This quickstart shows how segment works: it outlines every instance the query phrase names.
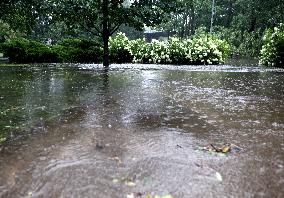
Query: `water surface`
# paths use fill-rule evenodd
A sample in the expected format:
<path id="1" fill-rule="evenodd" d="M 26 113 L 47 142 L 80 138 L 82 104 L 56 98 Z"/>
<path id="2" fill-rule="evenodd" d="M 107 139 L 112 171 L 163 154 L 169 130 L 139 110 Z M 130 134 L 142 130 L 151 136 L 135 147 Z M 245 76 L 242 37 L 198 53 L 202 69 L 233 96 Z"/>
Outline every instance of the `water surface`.
<path id="1" fill-rule="evenodd" d="M 113 65 L 109 71 L 105 71 L 98 65 L 44 65 L 24 67 L 0 68 L 0 116 L 1 138 L 6 140 L 2 145 L 0 155 L 0 197 L 124 197 L 128 194 L 135 193 L 136 197 L 148 195 L 161 195 L 170 194 L 174 197 L 284 197 L 284 171 L 284 71 L 280 69 L 228 65 L 220 66 L 195 66 L 121 65 Z M 199 147 L 223 142 L 232 143 L 244 148 L 242 152 L 222 156 L 200 151 Z M 216 175 L 217 171 L 222 177 L 222 182 Z M 129 185 L 131 181 L 135 186 Z"/>

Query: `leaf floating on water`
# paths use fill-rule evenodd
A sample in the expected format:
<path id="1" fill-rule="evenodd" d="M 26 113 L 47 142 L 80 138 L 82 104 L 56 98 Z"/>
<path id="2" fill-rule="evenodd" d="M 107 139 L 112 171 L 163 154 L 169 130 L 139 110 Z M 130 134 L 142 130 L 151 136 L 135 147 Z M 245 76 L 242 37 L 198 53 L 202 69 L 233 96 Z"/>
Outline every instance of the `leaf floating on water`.
<path id="1" fill-rule="evenodd" d="M 112 158 L 108 158 L 115 161 L 119 164 L 122 164 L 122 162 L 120 158 L 118 157 L 110 157 Z"/>
<path id="2" fill-rule="evenodd" d="M 134 193 L 130 193 L 132 194 L 129 194 L 125 197 L 130 198 L 135 198 L 135 197 Z"/>
<path id="3" fill-rule="evenodd" d="M 205 151 L 210 152 L 208 153 L 214 154 L 214 153 L 219 155 L 220 156 L 225 156 L 225 154 L 232 153 L 236 153 L 242 151 L 243 149 L 233 144 L 225 144 L 217 146 L 213 144 L 208 145 L 210 146 L 198 147 L 198 150 Z"/>
<path id="4" fill-rule="evenodd" d="M 174 198 L 170 195 L 166 195 L 161 198 Z"/>
<path id="5" fill-rule="evenodd" d="M 126 181 L 125 184 L 126 185 L 130 187 L 133 187 L 137 185 L 133 182 L 131 181 L 130 181 Z"/>
<path id="6" fill-rule="evenodd" d="M 173 198 L 171 195 L 167 195 L 161 196 L 155 195 L 155 197 L 153 198 Z"/>
<path id="7" fill-rule="evenodd" d="M 230 152 L 231 149 L 230 146 L 226 145 L 227 146 L 222 147 L 222 153 L 226 153 Z"/>
<path id="8" fill-rule="evenodd" d="M 223 181 L 222 176 L 219 172 L 215 172 L 217 173 L 215 174 L 218 181 L 221 181 L 219 182 Z"/>

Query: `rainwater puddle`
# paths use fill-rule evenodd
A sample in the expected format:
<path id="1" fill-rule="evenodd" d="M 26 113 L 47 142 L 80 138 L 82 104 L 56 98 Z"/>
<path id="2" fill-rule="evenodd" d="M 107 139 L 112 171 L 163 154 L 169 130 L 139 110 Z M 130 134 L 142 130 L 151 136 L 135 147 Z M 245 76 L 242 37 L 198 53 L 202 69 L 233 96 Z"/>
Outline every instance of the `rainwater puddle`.
<path id="1" fill-rule="evenodd" d="M 238 67 L 229 65 L 219 66 L 114 65 L 107 72 L 98 65 L 47 65 L 41 66 L 0 68 L 0 117 L 0 137 L 7 140 L 1 145 L 0 158 L 0 197 L 126 197 L 133 193 L 136 197 L 140 197 L 169 194 L 176 197 L 284 197 L 284 171 L 284 70 L 279 69 L 242 66 Z M 214 154 L 197 149 L 212 144 L 231 143 L 242 148 L 242 152 L 223 155 Z"/>

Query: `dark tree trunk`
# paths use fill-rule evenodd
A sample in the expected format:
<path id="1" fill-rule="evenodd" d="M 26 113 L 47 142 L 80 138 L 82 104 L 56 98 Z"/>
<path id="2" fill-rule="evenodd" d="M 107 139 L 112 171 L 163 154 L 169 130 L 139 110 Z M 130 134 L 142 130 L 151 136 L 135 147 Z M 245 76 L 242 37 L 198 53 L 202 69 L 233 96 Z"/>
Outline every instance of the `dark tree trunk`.
<path id="1" fill-rule="evenodd" d="M 106 68 L 110 67 L 109 66 L 109 52 L 108 43 L 110 35 L 109 24 L 109 11 L 108 7 L 109 3 L 108 1 L 110 0 L 103 0 L 102 8 L 103 16 L 103 20 L 102 24 L 103 28 L 103 41 L 104 45 L 103 58 L 103 66 Z"/>
<path id="2" fill-rule="evenodd" d="M 193 3 L 191 6 L 191 24 L 190 28 L 191 32 L 191 35 L 194 35 L 195 33 L 195 22 L 196 24 L 195 17 L 195 9 Z"/>
<path id="3" fill-rule="evenodd" d="M 104 45 L 103 52 L 103 66 L 107 68 L 109 67 L 109 50 L 108 46 L 109 36 L 108 32 L 103 31 L 103 41 Z"/>
<path id="4" fill-rule="evenodd" d="M 180 37 L 183 38 L 185 37 L 185 33 L 186 29 L 185 31 L 186 27 L 186 20 L 187 16 L 184 12 L 183 15 L 184 13 L 182 21 L 183 23 L 181 28 Z"/>

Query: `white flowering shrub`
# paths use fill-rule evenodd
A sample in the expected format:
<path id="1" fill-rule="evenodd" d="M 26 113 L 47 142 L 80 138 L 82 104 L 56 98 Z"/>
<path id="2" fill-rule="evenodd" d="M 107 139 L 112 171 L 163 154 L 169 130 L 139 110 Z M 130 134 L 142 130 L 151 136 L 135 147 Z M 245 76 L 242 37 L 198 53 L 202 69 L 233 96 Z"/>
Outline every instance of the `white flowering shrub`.
<path id="1" fill-rule="evenodd" d="M 132 62 L 133 57 L 132 56 L 129 51 L 128 47 L 129 45 L 129 41 L 125 34 L 120 32 L 114 38 L 110 37 L 109 42 L 109 46 L 110 60 L 111 62 L 122 63 L 127 63 Z"/>
<path id="2" fill-rule="evenodd" d="M 171 60 L 173 64 L 189 64 L 187 56 L 189 52 L 190 48 L 190 42 L 187 41 L 189 40 L 182 40 L 178 38 L 174 37 L 171 37 L 169 40 L 168 47 L 170 54 L 170 60 Z"/>
<path id="3" fill-rule="evenodd" d="M 154 42 L 148 43 L 141 39 L 139 39 L 137 40 L 130 41 L 128 49 L 129 49 L 131 55 L 134 57 L 133 60 L 134 63 L 155 63 L 153 64 L 159 63 L 163 64 L 167 63 L 171 63 L 168 46 L 163 42 L 155 40 L 152 41 Z"/>
<path id="4" fill-rule="evenodd" d="M 212 36 L 205 35 L 200 35 L 191 39 L 182 40 L 174 37 L 170 38 L 168 43 L 162 42 L 163 41 L 154 40 L 150 43 L 146 43 L 144 40 L 140 39 L 129 41 L 125 35 L 119 32 L 116 37 L 110 40 L 110 53 L 114 61 L 123 60 L 124 62 L 143 63 L 166 64 L 217 64 L 224 63 L 226 56 L 227 58 L 229 46 L 226 42 L 216 38 Z"/>
<path id="5" fill-rule="evenodd" d="M 260 58 L 260 64 L 266 66 L 271 66 L 280 67 L 284 68 L 284 24 L 280 24 L 277 28 L 276 26 L 273 30 L 270 29 L 266 30 L 265 34 L 263 38 L 264 45 L 262 46 Z"/>
<path id="6" fill-rule="evenodd" d="M 145 56 L 147 52 L 147 45 L 145 41 L 141 39 L 135 39 L 137 40 L 133 40 L 129 41 L 128 47 L 127 47 L 129 51 L 133 58 L 132 62 L 135 63 L 141 63 L 145 62 L 142 60 L 146 60 L 146 58 Z"/>
<path id="7" fill-rule="evenodd" d="M 204 34 L 197 37 L 195 37 L 191 40 L 187 42 L 190 42 L 187 54 L 187 58 L 190 64 L 209 64 L 209 65 L 213 64 L 217 64 L 224 63 L 225 59 L 226 59 L 228 54 L 229 46 L 226 42 L 216 38 L 212 36 L 209 36 Z"/>
<path id="8" fill-rule="evenodd" d="M 143 62 L 144 63 L 155 63 L 153 64 L 159 63 L 163 64 L 167 63 L 171 63 L 169 51 L 168 47 L 164 42 L 156 40 L 153 40 L 151 43 L 147 43 L 146 45 L 146 49 L 145 58 Z"/>

